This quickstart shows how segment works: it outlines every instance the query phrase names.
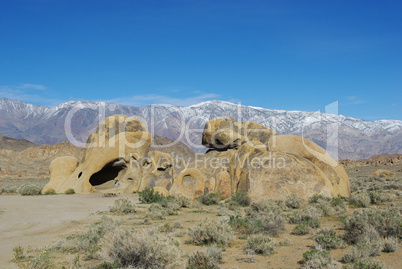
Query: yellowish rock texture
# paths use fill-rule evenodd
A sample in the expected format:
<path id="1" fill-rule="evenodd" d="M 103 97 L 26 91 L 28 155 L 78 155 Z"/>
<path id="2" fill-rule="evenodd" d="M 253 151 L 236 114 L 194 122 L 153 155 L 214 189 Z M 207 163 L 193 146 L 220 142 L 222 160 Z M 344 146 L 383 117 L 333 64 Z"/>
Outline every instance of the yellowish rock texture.
<path id="1" fill-rule="evenodd" d="M 129 193 L 141 191 L 147 188 L 153 188 L 164 195 L 173 195 L 180 194 L 192 199 L 209 192 L 215 192 L 226 198 L 236 193 L 247 193 L 253 201 L 265 198 L 285 200 L 291 193 L 304 200 L 317 193 L 329 196 L 350 196 L 349 180 L 345 171 L 325 150 L 309 140 L 293 135 L 279 135 L 269 128 L 253 122 L 235 122 L 233 118 L 216 118 L 206 123 L 201 143 L 209 149 L 204 155 L 194 155 L 193 162 L 184 168 L 176 163 L 172 155 L 166 152 L 150 151 L 152 137 L 144 124 L 140 120 L 122 115 L 115 115 L 105 119 L 94 133 L 89 136 L 84 156 L 81 161 L 74 157 L 61 157 L 54 160 L 50 166 L 51 179 L 42 191 L 53 189 L 58 193 L 62 193 L 69 189 L 74 189 L 76 193 L 89 193 L 95 191 L 106 192 Z"/>

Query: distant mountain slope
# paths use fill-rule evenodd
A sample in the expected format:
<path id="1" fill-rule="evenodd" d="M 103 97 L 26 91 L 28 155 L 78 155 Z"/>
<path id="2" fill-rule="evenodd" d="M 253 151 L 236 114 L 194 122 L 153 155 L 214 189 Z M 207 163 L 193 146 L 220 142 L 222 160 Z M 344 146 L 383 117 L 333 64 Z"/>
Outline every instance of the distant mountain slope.
<path id="1" fill-rule="evenodd" d="M 237 121 L 253 121 L 269 127 L 281 134 L 290 134 L 303 135 L 329 150 L 334 156 L 336 147 L 336 129 L 332 128 L 337 124 L 339 132 L 338 140 L 339 152 L 339 159 L 359 159 L 368 158 L 373 155 L 384 153 L 402 153 L 402 121 L 393 120 L 367 121 L 344 116 L 313 112 L 275 110 L 237 105 L 223 101 L 209 101 L 186 107 L 160 105 L 140 107 L 124 106 L 123 105 L 85 101 L 69 101 L 52 108 L 34 105 L 3 98 L 0 101 L 0 135 L 18 138 L 23 138 L 39 144 L 53 144 L 67 140 L 65 128 L 66 120 L 71 120 L 71 132 L 77 141 L 85 142 L 89 134 L 95 130 L 99 122 L 98 115 L 104 115 L 123 114 L 138 117 L 147 123 L 149 131 L 153 134 L 175 140 L 178 139 L 194 150 L 201 152 L 205 150 L 201 145 L 201 136 L 205 123 L 212 118 L 231 116 Z"/>
<path id="2" fill-rule="evenodd" d="M 37 145 L 27 140 L 23 139 L 18 139 L 2 136 L 0 136 L 0 150 L 3 149 L 20 151 L 24 150 L 30 147 L 36 147 Z"/>

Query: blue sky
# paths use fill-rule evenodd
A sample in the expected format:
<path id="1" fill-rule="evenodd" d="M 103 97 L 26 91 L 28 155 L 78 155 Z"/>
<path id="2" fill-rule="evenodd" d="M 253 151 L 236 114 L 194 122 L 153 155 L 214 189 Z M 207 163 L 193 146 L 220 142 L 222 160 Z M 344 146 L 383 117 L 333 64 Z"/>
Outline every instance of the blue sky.
<path id="1" fill-rule="evenodd" d="M 402 1 L 208 1 L 176 1 L 80 0 L 0 0 L 0 96 L 50 106 L 69 100 L 103 100 L 139 106 L 155 103 L 169 103 L 177 105 L 187 105 L 207 100 L 216 99 L 274 109 L 318 111 L 334 101 L 339 101 L 339 114 L 370 120 L 385 119 L 402 119 Z"/>

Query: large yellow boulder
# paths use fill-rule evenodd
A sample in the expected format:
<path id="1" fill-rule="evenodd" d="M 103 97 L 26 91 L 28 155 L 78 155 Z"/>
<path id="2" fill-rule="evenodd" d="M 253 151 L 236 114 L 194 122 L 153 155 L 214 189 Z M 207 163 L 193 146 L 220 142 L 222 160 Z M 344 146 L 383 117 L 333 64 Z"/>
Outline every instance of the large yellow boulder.
<path id="1" fill-rule="evenodd" d="M 239 189 L 240 178 L 241 174 L 244 169 L 248 169 L 248 166 L 253 156 L 259 153 L 266 151 L 266 147 L 255 147 L 254 144 L 249 143 L 245 143 L 234 153 L 230 161 L 230 169 L 229 169 L 231 180 L 231 190 L 232 194 L 239 192 L 238 187 Z M 240 192 L 245 192 L 244 188 L 241 188 Z"/>
<path id="2" fill-rule="evenodd" d="M 143 173 L 139 190 L 140 192 L 146 188 L 162 187 L 168 190 L 170 189 L 173 182 L 174 171 L 173 166 L 173 161 L 172 157 L 169 153 L 165 153 L 157 151 L 149 151 L 147 158 L 144 158 L 143 162 Z"/>
<path id="3" fill-rule="evenodd" d="M 95 133 L 90 135 L 87 142 L 87 147 L 83 158 L 76 169 L 66 178 L 59 182 L 55 189 L 57 193 L 62 193 L 69 189 L 73 189 L 77 193 L 89 193 L 94 191 L 94 186 L 101 186 L 99 190 L 130 193 L 139 189 L 142 177 L 142 167 L 140 163 L 143 158 L 148 154 L 152 138 L 145 126 L 140 120 L 122 115 L 115 115 L 107 118 L 101 123 Z M 51 177 L 56 177 L 58 172 L 51 171 Z"/>
<path id="4" fill-rule="evenodd" d="M 47 191 L 56 190 L 60 184 L 64 181 L 74 172 L 78 165 L 79 161 L 76 157 L 70 156 L 66 156 L 62 157 L 59 157 L 53 160 L 50 164 L 49 169 L 51 176 L 49 182 L 43 187 L 42 192 L 42 193 L 46 193 Z"/>
<path id="5" fill-rule="evenodd" d="M 284 152 L 294 154 L 304 158 L 310 161 L 318 167 L 326 176 L 332 184 L 335 191 L 335 195 L 339 195 L 347 197 L 350 196 L 350 186 L 349 179 L 346 172 L 342 166 L 336 161 L 322 148 L 313 142 L 305 138 L 293 135 L 273 135 L 270 139 L 268 143 L 269 150 Z"/>
<path id="6" fill-rule="evenodd" d="M 218 117 L 209 121 L 205 125 L 204 130 L 202 138 L 202 143 L 205 147 L 210 148 L 221 149 L 219 150 L 238 147 L 242 143 L 243 139 L 242 135 L 240 134 L 241 128 L 241 123 L 235 122 L 233 118 L 222 118 Z"/>
<path id="7" fill-rule="evenodd" d="M 216 187 L 215 192 L 221 195 L 222 197 L 227 198 L 231 196 L 231 183 L 230 174 L 226 171 L 222 171 L 218 173 L 216 177 Z"/>
<path id="8" fill-rule="evenodd" d="M 317 193 L 330 197 L 335 195 L 336 191 L 326 176 L 316 165 L 304 158 L 291 154 L 270 151 L 259 153 L 253 156 L 248 169 L 243 169 L 240 175 L 240 179 L 238 192 L 247 193 L 252 200 L 256 201 L 265 198 L 284 200 L 291 194 L 295 195 L 300 198 L 306 200 L 313 195 Z"/>
<path id="9" fill-rule="evenodd" d="M 175 180 L 170 190 L 170 195 L 176 195 L 180 194 L 188 198 L 193 199 L 200 196 L 204 194 L 205 186 L 203 176 L 199 170 L 194 168 L 191 168 L 181 171 Z"/>
<path id="10" fill-rule="evenodd" d="M 249 143 L 255 147 L 261 148 L 265 148 L 267 141 L 276 133 L 267 127 L 257 123 L 247 121 L 243 122 L 235 122 L 233 117 L 222 118 L 218 117 L 209 121 L 205 125 L 201 143 L 208 148 L 212 148 L 220 150 L 224 150 L 234 148 L 236 148 L 245 143 Z"/>

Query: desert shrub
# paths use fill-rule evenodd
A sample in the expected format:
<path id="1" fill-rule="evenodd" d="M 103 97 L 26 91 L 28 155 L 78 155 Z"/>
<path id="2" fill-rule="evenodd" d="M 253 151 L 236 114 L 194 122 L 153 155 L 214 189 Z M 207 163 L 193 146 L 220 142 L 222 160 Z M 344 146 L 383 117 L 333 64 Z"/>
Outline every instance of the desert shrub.
<path id="1" fill-rule="evenodd" d="M 164 196 L 158 192 L 155 192 L 154 189 L 146 188 L 141 192 L 139 194 L 139 200 L 143 203 L 148 204 L 161 202 L 164 198 Z"/>
<path id="2" fill-rule="evenodd" d="M 182 254 L 178 244 L 164 235 L 145 230 L 137 231 L 120 229 L 107 234 L 104 239 L 102 245 L 102 257 L 107 261 L 120 267 L 143 268 L 183 268 Z"/>
<path id="3" fill-rule="evenodd" d="M 346 247 L 342 239 L 336 235 L 336 234 L 335 230 L 331 229 L 322 229 L 315 234 L 313 238 L 318 244 L 321 248 L 328 250 L 340 248 Z"/>
<path id="4" fill-rule="evenodd" d="M 319 220 L 315 219 L 316 220 L 308 220 L 301 222 L 304 223 L 310 227 L 313 228 L 319 228 L 321 226 L 321 222 L 320 224 Z"/>
<path id="5" fill-rule="evenodd" d="M 54 265 L 51 258 L 52 258 L 52 251 L 45 249 L 40 250 L 39 252 L 34 255 L 29 255 L 24 253 L 24 249 L 20 247 L 18 247 L 13 249 L 14 253 L 14 259 L 13 261 L 17 263 L 18 268 L 25 269 L 50 269 L 54 268 Z"/>
<path id="6" fill-rule="evenodd" d="M 309 198 L 309 203 L 312 204 L 318 203 L 320 200 L 330 202 L 331 200 L 332 199 L 328 197 L 321 194 L 315 194 Z"/>
<path id="7" fill-rule="evenodd" d="M 47 195 L 52 195 L 56 194 L 55 190 L 53 189 L 48 189 L 47 191 L 42 194 Z"/>
<path id="8" fill-rule="evenodd" d="M 398 247 L 398 238 L 394 237 L 388 237 L 383 240 L 383 247 L 382 251 L 385 252 L 396 252 Z"/>
<path id="9" fill-rule="evenodd" d="M 173 215 L 178 213 L 177 212 L 182 206 L 182 204 L 173 197 L 171 196 L 163 199 L 158 203 L 164 208 L 165 214 L 169 215 Z"/>
<path id="10" fill-rule="evenodd" d="M 303 200 L 302 200 L 296 196 L 292 194 L 293 195 L 288 196 L 286 201 L 285 202 L 286 206 L 290 208 L 297 209 L 301 207 L 303 203 Z"/>
<path id="11" fill-rule="evenodd" d="M 224 206 L 220 207 L 220 208 L 217 213 L 218 216 L 225 216 L 229 217 L 238 215 L 241 213 L 238 210 L 234 211 L 235 210 L 231 210 Z"/>
<path id="12" fill-rule="evenodd" d="M 374 260 L 366 258 L 364 259 L 360 259 L 353 264 L 353 269 L 384 269 L 386 268 L 384 264 L 379 261 Z"/>
<path id="13" fill-rule="evenodd" d="M 303 253 L 303 264 L 304 264 L 303 268 L 314 269 L 339 269 L 343 267 L 337 262 L 335 262 L 329 252 L 323 250 L 319 250 L 315 249 L 310 251 Z"/>
<path id="14" fill-rule="evenodd" d="M 221 202 L 220 196 L 216 193 L 209 193 L 205 194 L 196 198 L 196 199 L 202 203 L 202 204 L 207 205 L 219 204 L 220 200 Z"/>
<path id="15" fill-rule="evenodd" d="M 222 258 L 222 249 L 214 246 L 211 246 L 197 251 L 191 255 L 189 257 L 187 268 L 188 269 L 216 269 L 220 268 L 219 263 L 221 262 Z"/>
<path id="16" fill-rule="evenodd" d="M 348 217 L 344 220 L 344 228 L 346 232 L 344 237 L 346 241 L 353 244 L 357 242 L 359 236 L 366 232 L 371 226 L 378 232 L 381 237 L 400 237 L 402 229 L 402 217 L 399 210 L 395 208 L 383 210 L 373 210 L 369 209 L 363 210 L 356 210 L 352 216 Z"/>
<path id="17" fill-rule="evenodd" d="M 36 185 L 28 183 L 23 185 L 18 189 L 18 193 L 23 196 L 30 196 L 39 195 L 41 190 L 41 188 Z"/>
<path id="18" fill-rule="evenodd" d="M 382 251 L 383 247 L 383 242 L 380 236 L 376 230 L 372 227 L 371 227 L 358 237 L 357 242 L 351 251 L 347 253 L 342 257 L 345 262 L 355 262 L 361 259 L 378 255 Z"/>
<path id="19" fill-rule="evenodd" d="M 370 197 L 368 193 L 364 191 L 359 191 L 352 193 L 350 199 L 350 204 L 359 207 L 368 207 L 371 201 Z"/>
<path id="20" fill-rule="evenodd" d="M 24 253 L 24 249 L 20 246 L 16 247 L 14 247 L 13 250 L 14 257 L 14 261 L 18 261 L 23 259 L 25 257 Z"/>
<path id="21" fill-rule="evenodd" d="M 264 255 L 268 256 L 272 254 L 274 251 L 275 244 L 274 240 L 270 237 L 263 234 L 256 234 L 250 236 L 247 241 L 246 252 L 250 252 L 251 251 L 256 254 L 260 255 Z"/>
<path id="22" fill-rule="evenodd" d="M 273 236 L 278 236 L 279 233 L 284 230 L 286 221 L 285 222 L 285 218 L 283 214 L 277 214 L 274 212 L 272 212 L 267 214 L 252 218 L 253 222 L 253 233 L 262 233 Z"/>
<path id="23" fill-rule="evenodd" d="M 297 225 L 297 226 L 293 228 L 292 233 L 292 234 L 297 235 L 305 235 L 310 233 L 311 229 L 311 227 L 305 222 L 303 222 Z"/>
<path id="24" fill-rule="evenodd" d="M 379 204 L 383 202 L 383 200 L 382 193 L 380 191 L 372 190 L 373 191 L 369 191 L 368 194 L 370 198 L 370 203 L 373 204 Z"/>
<path id="25" fill-rule="evenodd" d="M 223 203 L 221 201 L 221 210 L 224 207 L 232 211 L 238 211 L 239 213 L 240 209 L 240 204 L 235 201 L 231 200 L 229 200 Z"/>
<path id="26" fill-rule="evenodd" d="M 235 239 L 234 233 L 230 225 L 226 223 L 221 221 L 215 222 L 207 219 L 198 225 L 190 228 L 189 229 L 188 233 L 194 243 L 201 244 L 207 244 L 216 243 L 222 245 L 226 245 Z"/>
<path id="27" fill-rule="evenodd" d="M 263 215 L 257 215 L 242 217 L 239 215 L 230 217 L 229 223 L 237 232 L 247 234 L 252 234 L 261 233 L 272 236 L 277 236 L 280 232 L 284 230 L 285 224 L 285 218 L 283 214 L 275 214 L 274 212 L 270 212 Z"/>
<path id="28" fill-rule="evenodd" d="M 158 228 L 158 231 L 162 233 L 170 233 L 174 231 L 174 230 L 173 226 L 169 223 L 166 223 L 164 224 Z"/>
<path id="29" fill-rule="evenodd" d="M 65 191 L 66 196 L 67 195 L 75 194 L 75 193 L 74 189 L 70 189 L 72 188 L 68 189 Z"/>
<path id="30" fill-rule="evenodd" d="M 308 208 L 301 210 L 295 210 L 292 215 L 288 215 L 288 219 L 289 223 L 294 224 L 298 224 L 304 221 L 318 221 L 319 217 L 321 217 L 322 213 L 321 211 L 314 207 L 308 207 Z"/>
<path id="31" fill-rule="evenodd" d="M 251 200 L 249 196 L 247 194 L 243 193 L 237 193 L 231 197 L 231 201 L 233 201 L 242 206 L 249 206 L 251 204 Z"/>
<path id="32" fill-rule="evenodd" d="M 173 225 L 174 228 L 183 228 L 183 227 L 180 222 L 175 222 Z"/>
<path id="33" fill-rule="evenodd" d="M 320 213 L 324 216 L 331 216 L 335 214 L 336 212 L 334 208 L 332 206 L 330 201 L 324 200 L 319 200 L 318 202 L 314 204 L 314 208 L 315 207 L 323 213 Z"/>
<path id="34" fill-rule="evenodd" d="M 180 194 L 173 196 L 174 201 L 182 207 L 187 208 L 191 207 L 192 203 L 192 201 L 191 199 L 184 196 Z"/>
<path id="35" fill-rule="evenodd" d="M 103 237 L 104 237 L 107 232 L 115 230 L 117 223 L 110 218 L 102 217 L 101 221 L 91 224 L 86 233 L 79 235 L 76 239 L 76 245 L 79 251 L 86 253 L 90 256 L 98 250 L 99 248 L 98 244 Z"/>
<path id="36" fill-rule="evenodd" d="M 334 209 L 336 214 L 342 214 L 346 213 L 348 208 L 348 204 L 346 203 L 345 198 L 339 197 L 333 197 L 331 201 L 331 205 Z"/>
<path id="37" fill-rule="evenodd" d="M 259 201 L 251 203 L 250 207 L 246 209 L 246 213 L 248 216 L 259 215 L 263 215 L 271 213 L 280 214 L 286 209 L 286 207 L 283 203 L 282 201 L 273 201 L 269 199 L 263 199 Z"/>
<path id="38" fill-rule="evenodd" d="M 146 216 L 151 218 L 154 219 L 165 219 L 167 214 L 166 210 L 159 204 L 151 204 L 151 205 L 148 209 Z"/>
<path id="39" fill-rule="evenodd" d="M 115 200 L 113 206 L 109 207 L 110 212 L 115 213 L 120 213 L 124 214 L 135 213 L 135 205 L 127 198 L 123 198 L 125 199 L 119 199 Z"/>

